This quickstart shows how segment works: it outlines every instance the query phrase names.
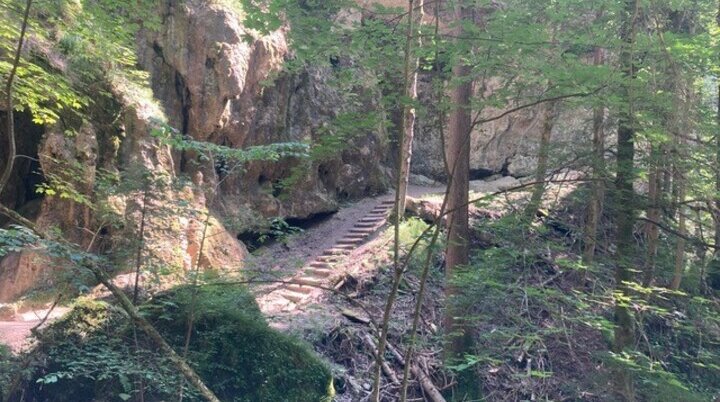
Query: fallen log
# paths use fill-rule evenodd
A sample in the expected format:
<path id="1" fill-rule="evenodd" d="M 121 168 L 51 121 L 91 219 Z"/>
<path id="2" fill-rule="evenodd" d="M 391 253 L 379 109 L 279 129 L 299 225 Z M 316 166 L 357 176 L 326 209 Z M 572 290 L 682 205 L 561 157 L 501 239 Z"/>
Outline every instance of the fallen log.
<path id="1" fill-rule="evenodd" d="M 447 402 L 429 377 L 427 373 L 416 364 L 411 364 L 410 371 L 415 376 L 429 400 L 433 402 Z M 391 343 L 387 343 L 387 347 L 399 363 L 404 367 L 406 363 L 402 355 Z"/>
<path id="2" fill-rule="evenodd" d="M 399 386 L 400 382 L 393 370 L 389 366 L 385 360 L 382 360 L 382 370 L 386 376 L 390 379 L 392 383 L 393 383 Z M 377 358 L 378 354 L 377 348 L 371 338 L 369 334 L 364 334 L 361 338 L 371 351 L 374 358 Z"/>

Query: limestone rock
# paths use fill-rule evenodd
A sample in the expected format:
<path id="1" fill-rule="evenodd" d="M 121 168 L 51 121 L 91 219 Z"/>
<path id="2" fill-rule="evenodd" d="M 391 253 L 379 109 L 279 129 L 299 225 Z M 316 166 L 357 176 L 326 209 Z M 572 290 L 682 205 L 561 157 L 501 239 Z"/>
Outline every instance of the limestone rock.
<path id="1" fill-rule="evenodd" d="M 221 5 L 198 1 L 190 1 L 180 4 L 165 4 L 162 14 L 165 20 L 159 32 L 148 32 L 140 41 L 140 58 L 143 65 L 151 73 L 154 92 L 163 105 L 170 124 L 194 138 L 236 148 L 283 142 L 317 142 L 330 133 L 327 125 L 340 113 L 347 111 L 347 104 L 340 93 L 329 84 L 333 71 L 329 68 L 308 67 L 292 73 L 283 72 L 283 64 L 291 55 L 287 41 L 287 26 L 263 36 L 244 28 L 234 11 Z M 347 149 L 303 167 L 307 173 L 298 175 L 300 161 L 288 158 L 275 162 L 254 162 L 246 165 L 243 172 L 226 177 L 208 164 L 201 167 L 209 183 L 223 182 L 213 202 L 219 211 L 236 211 L 249 206 L 268 218 L 274 216 L 305 218 L 314 214 L 336 210 L 339 200 L 385 191 L 385 173 L 380 166 L 385 153 L 385 142 L 378 130 L 347 139 Z M 366 99 L 371 103 L 374 96 L 368 95 Z"/>
<path id="2" fill-rule="evenodd" d="M 537 157 L 542 126 L 541 116 L 537 107 L 523 110 L 484 124 L 480 124 L 472 131 L 470 145 L 470 162 L 471 176 L 487 176 L 499 174 L 521 177 L 533 175 L 537 164 Z M 413 148 L 412 172 L 440 180 L 445 180 L 440 133 L 438 126 L 438 112 L 432 107 L 434 96 L 431 92 L 430 77 L 421 75 L 419 82 L 419 95 L 423 104 L 431 105 L 426 113 L 419 117 L 416 123 L 416 135 Z M 553 146 L 551 153 L 553 160 L 570 160 L 589 148 L 592 135 L 588 131 L 591 114 L 589 110 L 564 108 L 553 128 L 551 142 Z M 489 119 L 500 115 L 504 110 L 488 108 L 482 112 L 481 118 Z M 492 85 L 498 85 L 492 82 L 488 91 L 492 91 Z M 474 177 L 478 179 L 485 177 Z"/>

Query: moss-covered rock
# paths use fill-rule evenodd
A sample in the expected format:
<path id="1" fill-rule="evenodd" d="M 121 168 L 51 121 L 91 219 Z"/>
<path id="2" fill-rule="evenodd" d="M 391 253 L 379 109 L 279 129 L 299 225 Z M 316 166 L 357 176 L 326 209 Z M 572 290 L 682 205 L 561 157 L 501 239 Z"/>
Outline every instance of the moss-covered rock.
<path id="1" fill-rule="evenodd" d="M 183 287 L 159 296 L 142 306 L 142 311 L 177 351 L 182 351 L 189 317 L 194 316 L 193 332 L 189 346 L 188 359 L 209 387 L 224 401 L 250 402 L 263 401 L 289 401 L 305 402 L 330 400 L 334 393 L 329 369 L 306 345 L 268 327 L 251 295 L 245 289 L 234 287 L 203 287 L 194 296 L 191 288 Z M 118 401 L 135 399 L 141 383 L 146 401 L 177 400 L 182 386 L 185 400 L 198 400 L 196 392 L 185 385 L 177 371 L 139 331 L 136 344 L 134 330 L 121 310 L 105 303 L 87 302 L 80 304 L 64 319 L 45 331 L 40 347 L 45 360 L 28 383 L 25 400 L 40 401 Z"/>

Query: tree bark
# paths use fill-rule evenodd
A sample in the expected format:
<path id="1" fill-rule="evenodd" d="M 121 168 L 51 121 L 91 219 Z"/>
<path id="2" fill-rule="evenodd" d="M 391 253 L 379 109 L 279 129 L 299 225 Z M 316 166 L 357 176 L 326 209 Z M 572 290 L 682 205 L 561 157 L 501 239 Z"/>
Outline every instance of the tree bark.
<path id="1" fill-rule="evenodd" d="M 615 353 L 620 353 L 634 344 L 634 320 L 628 305 L 628 300 L 631 296 L 631 291 L 628 285 L 633 279 L 634 236 L 633 232 L 635 220 L 635 196 L 633 185 L 635 177 L 634 168 L 634 150 L 635 127 L 632 93 L 632 87 L 635 76 L 633 50 L 635 42 L 635 32 L 639 9 L 639 0 L 626 0 L 622 15 L 620 38 L 623 44 L 619 59 L 623 81 L 619 87 L 618 94 L 623 103 L 620 107 L 618 113 L 617 152 L 614 209 L 617 250 L 615 276 L 616 285 L 615 294 L 615 320 L 614 339 L 612 348 Z M 625 368 L 619 368 L 615 374 L 615 390 L 626 400 L 634 400 L 634 388 L 631 373 Z"/>
<path id="2" fill-rule="evenodd" d="M 394 241 L 393 254 L 393 265 L 394 269 L 391 289 L 386 300 L 382 320 L 378 342 L 378 351 L 376 358 L 372 392 L 369 399 L 374 402 L 380 402 L 380 394 L 381 374 L 389 327 L 392 310 L 403 274 L 400 264 L 400 222 L 404 215 L 412 146 L 412 138 L 414 134 L 415 111 L 411 104 L 403 104 L 403 127 L 399 135 L 399 148 L 397 174 L 397 185 L 395 199 Z M 413 99 L 416 95 L 417 68 L 412 72 L 412 45 L 415 34 L 415 19 L 416 7 L 415 0 L 408 0 L 408 25 L 404 53 L 404 94 Z M 420 6 L 420 20 L 422 17 L 422 0 L 420 0 Z M 417 35 L 418 41 L 421 35 Z"/>
<path id="3" fill-rule="evenodd" d="M 404 72 L 405 104 L 403 110 L 403 125 L 400 137 L 400 157 L 398 189 L 398 204 L 396 212 L 397 219 L 402 219 L 404 215 L 412 155 L 412 150 L 414 138 L 414 128 L 416 117 L 416 111 L 413 104 L 417 99 L 417 85 L 419 65 L 419 57 L 413 53 L 422 47 L 422 38 L 420 30 L 424 14 L 424 0 L 408 0 L 408 29 L 406 37 L 404 61 Z"/>
<path id="4" fill-rule="evenodd" d="M 536 215 L 542 204 L 542 200 L 546 186 L 544 182 L 546 177 L 549 163 L 549 151 L 552 132 L 553 127 L 557 118 L 557 101 L 551 101 L 544 104 L 543 118 L 543 122 L 539 145 L 538 158 L 538 162 L 535 174 L 535 180 L 537 184 L 535 185 L 529 202 L 525 210 L 525 216 L 529 221 Z"/>
<path id="5" fill-rule="evenodd" d="M 586 266 L 593 263 L 594 259 L 597 243 L 597 231 L 604 203 L 606 170 L 605 169 L 605 138 L 604 128 L 605 108 L 602 106 L 596 106 L 593 111 L 593 142 L 592 193 L 584 234 L 583 262 Z M 604 49 L 597 47 L 594 52 L 594 65 L 600 65 L 604 64 Z"/>
<path id="6" fill-rule="evenodd" d="M 671 284 L 671 289 L 675 290 L 679 289 L 683 278 L 686 246 L 686 217 L 681 204 L 684 201 L 686 192 L 684 180 L 680 171 L 677 168 L 674 173 L 674 184 L 677 189 L 677 195 L 676 202 L 678 206 L 677 210 L 678 214 L 678 229 L 679 235 L 677 239 L 675 250 L 674 269 L 673 278 Z"/>
<path id="7" fill-rule="evenodd" d="M 451 361 L 459 360 L 472 345 L 470 332 L 463 320 L 464 313 L 457 304 L 458 289 L 453 283 L 456 267 L 467 265 L 469 261 L 469 216 L 468 212 L 469 186 L 470 135 L 472 127 L 470 103 L 472 92 L 472 83 L 469 77 L 472 69 L 460 59 L 455 62 L 452 71 L 454 87 L 451 94 L 451 109 L 449 114 L 448 135 L 446 146 L 446 154 L 451 177 L 448 190 L 448 233 L 445 259 L 446 267 L 445 308 L 444 324 L 445 334 L 449 337 L 446 347 L 446 358 Z M 460 38 L 466 36 L 461 21 L 472 20 L 471 9 L 458 3 L 455 7 L 456 29 L 456 36 Z M 458 378 L 457 390 L 462 393 L 469 391 L 472 379 Z"/>
<path id="8" fill-rule="evenodd" d="M 635 27 L 639 4 L 637 0 L 626 0 L 621 31 L 621 39 L 624 45 L 620 55 L 621 69 L 624 81 L 620 88 L 619 93 L 624 103 L 618 112 L 617 152 L 616 197 L 615 213 L 616 221 L 617 262 L 615 275 L 617 291 L 621 296 L 629 296 L 629 290 L 625 283 L 633 280 L 632 271 L 634 250 L 633 246 L 634 242 L 633 230 L 635 221 L 635 196 L 633 186 L 635 177 L 634 170 L 634 139 L 635 135 L 633 103 L 631 96 L 631 86 L 634 79 L 633 54 L 635 35 Z M 633 344 L 634 340 L 633 320 L 627 307 L 622 301 L 617 301 L 615 312 L 616 325 L 615 332 L 614 351 L 619 352 Z"/>
<path id="9" fill-rule="evenodd" d="M 16 140 L 14 122 L 13 85 L 20 62 L 22 50 L 27 30 L 30 10 L 32 6 L 33 0 L 27 0 L 25 4 L 20 33 L 11 69 L 5 84 L 5 89 L 7 112 L 6 128 L 8 139 L 8 161 L 0 179 L 0 196 L 8 182 L 14 166 L 14 160 L 16 157 Z"/>
<path id="10" fill-rule="evenodd" d="M 650 171 L 648 179 L 648 194 L 647 219 L 653 222 L 659 222 L 661 218 L 661 211 L 660 207 L 661 195 L 661 179 L 662 175 L 661 160 L 662 152 L 657 145 L 651 145 L 651 150 Z M 659 228 L 657 225 L 647 222 L 645 226 L 645 234 L 647 241 L 646 259 L 643 269 L 643 286 L 648 287 L 652 284 L 654 277 L 655 270 L 659 236 Z"/>

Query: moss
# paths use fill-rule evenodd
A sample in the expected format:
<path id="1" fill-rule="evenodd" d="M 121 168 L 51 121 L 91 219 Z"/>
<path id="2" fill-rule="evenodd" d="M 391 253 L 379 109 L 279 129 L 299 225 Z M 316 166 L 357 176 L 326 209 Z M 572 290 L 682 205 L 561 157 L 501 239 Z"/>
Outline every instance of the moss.
<path id="1" fill-rule="evenodd" d="M 194 313 L 194 329 L 187 358 L 209 387 L 224 401 L 248 402 L 253 401 L 329 401 L 334 394 L 330 370 L 306 345 L 267 326 L 253 298 L 244 288 L 214 287 L 200 288 L 196 296 L 194 310 L 190 309 L 194 296 L 191 288 L 183 287 L 164 294 L 143 305 L 141 310 L 176 350 L 182 350 L 188 317 Z M 106 304 L 84 303 L 76 308 L 67 318 L 52 326 L 44 338 L 41 347 L 47 358 L 47 363 L 36 371 L 34 379 L 28 383 L 30 401 L 71 401 L 122 400 L 134 395 L 138 378 L 145 378 L 145 401 L 175 400 L 183 382 L 174 367 L 139 333 L 139 350 L 135 350 L 133 330 L 121 312 Z M 193 389 L 185 389 L 185 400 L 199 400 Z"/>

